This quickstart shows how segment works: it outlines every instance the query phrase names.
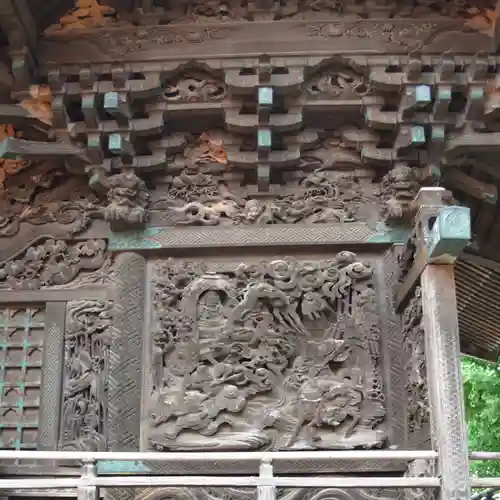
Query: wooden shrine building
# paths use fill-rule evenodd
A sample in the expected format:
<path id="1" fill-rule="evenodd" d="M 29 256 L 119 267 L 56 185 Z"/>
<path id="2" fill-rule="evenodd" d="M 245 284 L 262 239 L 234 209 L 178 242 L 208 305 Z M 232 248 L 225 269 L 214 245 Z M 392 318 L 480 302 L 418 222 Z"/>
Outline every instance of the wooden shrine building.
<path id="1" fill-rule="evenodd" d="M 500 219 L 497 201 L 500 177 L 500 4 L 485 0 L 0 0 L 0 495 L 16 497 L 134 500 L 369 500 L 422 499 L 465 500 L 479 483 L 470 478 L 459 364 L 460 352 L 496 362 L 500 352 Z M 129 455 L 72 456 L 69 452 L 150 452 L 135 460 Z M 260 457 L 261 484 L 245 477 L 259 469 L 253 457 Z"/>

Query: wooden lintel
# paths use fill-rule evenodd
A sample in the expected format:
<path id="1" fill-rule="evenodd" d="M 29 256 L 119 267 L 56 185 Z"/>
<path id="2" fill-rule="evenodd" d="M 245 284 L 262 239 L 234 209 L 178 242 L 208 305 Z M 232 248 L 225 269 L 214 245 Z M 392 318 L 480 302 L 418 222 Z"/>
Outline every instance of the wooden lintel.
<path id="1" fill-rule="evenodd" d="M 448 159 L 459 157 L 469 153 L 480 152 L 492 153 L 500 147 L 500 133 L 494 132 L 486 134 L 476 133 L 472 131 L 465 131 L 461 135 L 448 141 L 445 148 L 445 154 Z"/>

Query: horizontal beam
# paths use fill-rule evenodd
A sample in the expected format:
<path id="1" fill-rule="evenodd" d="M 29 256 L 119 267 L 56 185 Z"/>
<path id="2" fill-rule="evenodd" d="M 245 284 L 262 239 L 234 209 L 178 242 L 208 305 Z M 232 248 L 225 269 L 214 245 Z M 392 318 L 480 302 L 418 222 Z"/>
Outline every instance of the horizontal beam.
<path id="1" fill-rule="evenodd" d="M 471 479 L 471 487 L 474 488 L 500 488 L 500 478 L 479 478 L 475 479 Z"/>
<path id="2" fill-rule="evenodd" d="M 259 464 L 262 460 L 278 461 L 283 460 L 310 460 L 314 459 L 335 461 L 340 460 L 358 461 L 367 460 L 400 460 L 433 459 L 438 456 L 436 451 L 365 450 L 361 451 L 297 451 L 275 452 L 177 452 L 170 453 L 144 452 L 84 452 L 62 451 L 8 451 L 0 450 L 0 460 L 44 460 L 81 461 L 85 462 L 102 460 L 107 461 L 137 461 L 160 462 L 181 462 L 240 461 L 254 461 Z"/>
<path id="3" fill-rule="evenodd" d="M 260 247 L 308 246 L 342 245 L 345 249 L 348 245 L 367 244 L 391 244 L 405 241 L 409 235 L 408 231 L 394 230 L 373 230 L 365 223 L 334 223 L 336 224 L 296 225 L 238 226 L 211 227 L 210 231 L 203 231 L 196 227 L 186 229 L 167 227 L 149 227 L 141 231 L 132 231 L 112 233 L 109 238 L 109 250 L 114 251 L 177 250 L 185 250 L 227 247 L 239 248 Z"/>
<path id="4" fill-rule="evenodd" d="M 489 461 L 500 460 L 500 452 L 472 452 L 469 456 L 470 460 L 479 461 Z"/>
<path id="5" fill-rule="evenodd" d="M 69 478 L 44 478 L 0 479 L 0 490 L 11 489 L 50 489 L 54 488 L 111 487 L 129 488 L 142 487 L 165 487 L 169 486 L 182 487 L 253 487 L 266 486 L 288 488 L 364 488 L 368 487 L 385 488 L 436 488 L 440 486 L 440 479 L 436 477 L 307 477 L 275 477 L 271 478 L 228 476 L 127 476 L 104 477 Z"/>

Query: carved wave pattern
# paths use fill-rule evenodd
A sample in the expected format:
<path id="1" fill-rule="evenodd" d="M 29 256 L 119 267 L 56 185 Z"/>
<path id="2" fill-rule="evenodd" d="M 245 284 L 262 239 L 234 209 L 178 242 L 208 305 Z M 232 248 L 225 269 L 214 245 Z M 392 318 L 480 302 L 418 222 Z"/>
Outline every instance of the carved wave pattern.
<path id="1" fill-rule="evenodd" d="M 160 450 L 345 449 L 378 447 L 386 440 L 384 396 L 379 370 L 379 328 L 370 265 L 360 262 L 352 252 L 341 252 L 329 261 L 302 262 L 286 259 L 255 265 L 241 264 L 220 274 L 207 272 L 203 265 L 172 260 L 156 265 L 153 291 L 153 315 L 152 364 L 148 407 L 147 434 L 150 447 Z"/>

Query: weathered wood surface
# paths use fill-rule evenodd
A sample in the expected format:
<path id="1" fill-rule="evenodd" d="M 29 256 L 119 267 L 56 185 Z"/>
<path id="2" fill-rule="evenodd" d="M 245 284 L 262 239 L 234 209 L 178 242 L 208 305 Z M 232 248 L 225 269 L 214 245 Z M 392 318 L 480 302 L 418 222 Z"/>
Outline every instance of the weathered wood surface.
<path id="1" fill-rule="evenodd" d="M 421 276 L 423 319 L 425 334 L 426 361 L 429 384 L 429 393 L 433 443 L 439 454 L 439 469 L 442 480 L 442 487 L 439 495 L 442 500 L 464 500 L 470 498 L 467 434 L 460 369 L 460 348 L 454 273 L 452 265 L 427 265 Z"/>

